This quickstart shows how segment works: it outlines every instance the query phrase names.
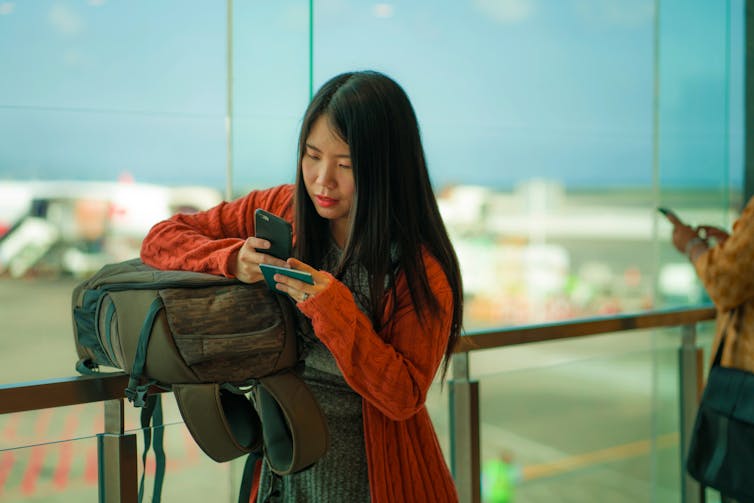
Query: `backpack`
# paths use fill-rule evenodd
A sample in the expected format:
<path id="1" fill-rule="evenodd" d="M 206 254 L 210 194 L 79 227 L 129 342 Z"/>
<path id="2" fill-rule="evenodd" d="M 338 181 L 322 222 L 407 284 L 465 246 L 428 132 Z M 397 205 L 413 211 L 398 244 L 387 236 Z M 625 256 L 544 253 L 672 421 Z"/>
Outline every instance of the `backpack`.
<path id="1" fill-rule="evenodd" d="M 147 436 L 150 418 L 161 419 L 159 394 L 148 394 L 152 386 L 172 391 L 184 422 L 199 447 L 214 461 L 223 462 L 248 454 L 239 500 L 248 501 L 251 473 L 257 459 L 264 458 L 274 474 L 283 475 L 300 471 L 315 463 L 327 449 L 328 433 L 324 417 L 312 393 L 297 374 L 296 313 L 289 296 L 271 291 L 263 282 L 251 284 L 205 273 L 159 270 L 134 259 L 105 266 L 73 289 L 72 297 L 73 331 L 78 360 L 76 370 L 83 374 L 91 374 L 103 366 L 122 370 L 130 376 L 124 395 L 137 407 L 142 407 L 142 425 Z M 164 471 L 157 469 L 155 477 L 154 497 L 158 499 Z M 138 497 L 141 502 L 143 487 L 143 473 Z M 150 441 L 145 435 L 145 452 Z"/>

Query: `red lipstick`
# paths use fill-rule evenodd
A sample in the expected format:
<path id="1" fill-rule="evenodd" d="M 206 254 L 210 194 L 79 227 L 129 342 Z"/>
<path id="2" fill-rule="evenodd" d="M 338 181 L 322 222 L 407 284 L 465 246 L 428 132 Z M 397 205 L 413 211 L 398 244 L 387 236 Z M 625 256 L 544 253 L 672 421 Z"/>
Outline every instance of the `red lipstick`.
<path id="1" fill-rule="evenodd" d="M 331 207 L 337 204 L 338 200 L 324 196 L 320 195 L 317 195 L 316 198 L 318 204 L 322 207 L 326 208 Z"/>

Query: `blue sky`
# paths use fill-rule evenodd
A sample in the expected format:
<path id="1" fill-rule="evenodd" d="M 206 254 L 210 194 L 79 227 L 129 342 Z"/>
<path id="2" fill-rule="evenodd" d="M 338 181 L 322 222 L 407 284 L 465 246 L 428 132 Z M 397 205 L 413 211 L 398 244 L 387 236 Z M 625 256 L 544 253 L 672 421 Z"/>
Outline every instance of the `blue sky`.
<path id="1" fill-rule="evenodd" d="M 576 187 L 650 186 L 653 179 L 654 2 L 650 0 L 462 0 L 380 2 L 329 0 L 314 2 L 313 71 L 315 87 L 334 74 L 351 69 L 375 68 L 391 75 L 405 87 L 418 112 L 434 184 L 469 183 L 508 187 L 530 177 L 552 178 Z M 76 0 L 0 1 L 0 178 L 55 178 L 111 180 L 128 171 L 138 180 L 172 184 L 197 183 L 224 187 L 226 159 L 226 17 L 225 2 Z M 740 182 L 741 134 L 742 0 L 731 0 L 729 21 L 722 1 L 661 1 L 660 50 L 660 179 L 664 184 L 715 187 Z M 309 94 L 309 2 L 288 0 L 276 2 L 234 2 L 233 157 L 235 186 L 247 188 L 288 181 L 292 177 L 297 129 Z M 730 61 L 726 66 L 726 43 L 730 48 Z"/>

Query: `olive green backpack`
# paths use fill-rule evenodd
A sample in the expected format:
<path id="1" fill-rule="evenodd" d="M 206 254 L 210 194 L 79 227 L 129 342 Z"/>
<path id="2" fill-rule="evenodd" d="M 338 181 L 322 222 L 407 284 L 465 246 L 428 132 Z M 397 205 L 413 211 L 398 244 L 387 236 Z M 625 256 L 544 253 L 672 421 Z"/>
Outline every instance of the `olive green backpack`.
<path id="1" fill-rule="evenodd" d="M 75 287 L 72 294 L 73 328 L 78 360 L 76 367 L 81 374 L 92 374 L 102 366 L 125 371 L 130 377 L 124 394 L 136 407 L 143 407 L 142 422 L 147 436 L 149 422 L 153 417 L 156 425 L 162 414 L 159 394 L 149 394 L 150 388 L 156 387 L 172 391 L 186 426 L 201 449 L 215 461 L 224 462 L 248 454 L 239 500 L 248 501 L 253 466 L 257 459 L 264 458 L 273 473 L 283 475 L 300 471 L 315 463 L 327 450 L 328 434 L 325 419 L 312 393 L 297 374 L 296 318 L 295 307 L 286 295 L 270 291 L 263 282 L 247 284 L 231 279 L 203 273 L 158 270 L 135 259 L 105 266 L 95 274 Z M 164 469 L 160 428 L 154 428 L 157 465 L 153 498 L 159 501 Z M 151 443 L 145 436 L 145 454 Z M 138 497 L 143 495 L 143 474 Z"/>

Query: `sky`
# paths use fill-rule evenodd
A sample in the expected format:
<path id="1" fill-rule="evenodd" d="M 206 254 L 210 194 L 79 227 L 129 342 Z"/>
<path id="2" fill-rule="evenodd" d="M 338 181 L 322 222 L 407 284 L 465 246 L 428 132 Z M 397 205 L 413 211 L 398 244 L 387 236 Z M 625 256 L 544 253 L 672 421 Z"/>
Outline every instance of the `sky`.
<path id="1" fill-rule="evenodd" d="M 228 161 L 227 124 L 231 131 L 232 180 L 235 187 L 255 188 L 293 180 L 297 131 L 311 90 L 341 71 L 371 68 L 390 74 L 406 89 L 418 115 L 434 185 L 462 183 L 507 188 L 534 177 L 552 179 L 571 187 L 649 187 L 657 180 L 667 186 L 718 187 L 740 183 L 742 170 L 742 0 L 660 1 L 659 35 L 656 39 L 654 0 L 425 0 L 385 2 L 333 0 L 313 1 L 311 42 L 309 1 L 233 2 L 232 119 L 227 122 L 228 92 L 227 14 L 224 2 L 77 0 L 0 1 L 0 179 L 50 179 L 113 180 L 126 173 L 143 182 L 224 186 Z M 658 114 L 654 113 L 654 85 L 659 82 Z M 655 144 L 660 154 L 657 172 L 652 160 Z"/>

